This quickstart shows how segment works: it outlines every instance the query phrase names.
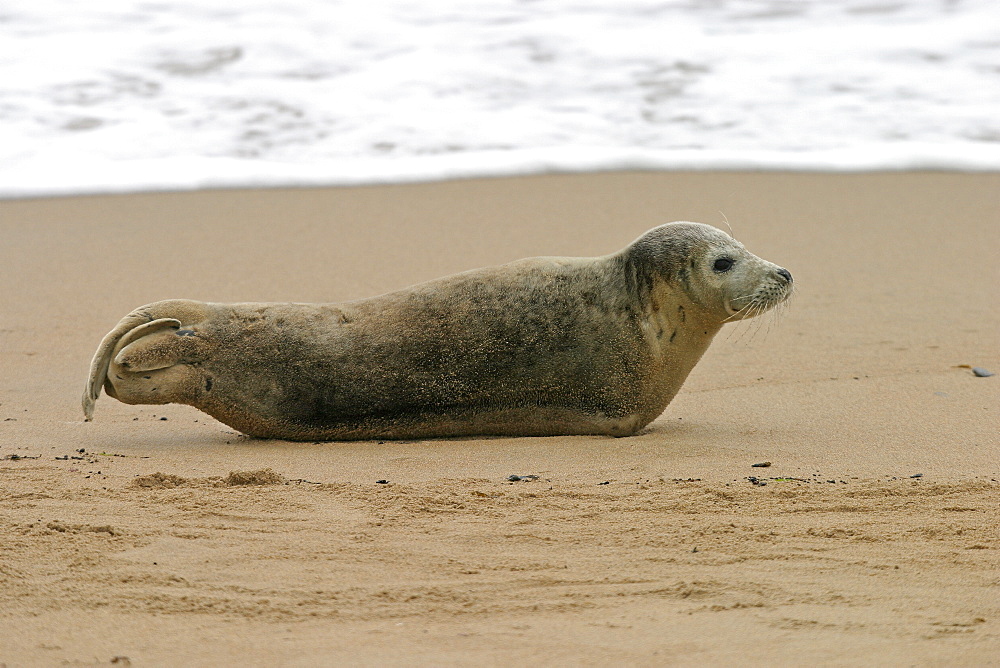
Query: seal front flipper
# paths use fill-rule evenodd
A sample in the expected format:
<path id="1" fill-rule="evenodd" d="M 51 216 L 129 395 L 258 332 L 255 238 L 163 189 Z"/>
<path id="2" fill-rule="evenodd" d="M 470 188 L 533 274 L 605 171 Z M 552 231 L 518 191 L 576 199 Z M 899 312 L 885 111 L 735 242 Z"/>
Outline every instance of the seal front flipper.
<path id="1" fill-rule="evenodd" d="M 95 403 L 106 380 L 116 350 L 120 350 L 143 337 L 166 328 L 178 329 L 181 325 L 180 321 L 174 318 L 161 318 L 150 321 L 148 313 L 144 310 L 137 310 L 123 318 L 114 329 L 105 336 L 97 350 L 92 361 L 88 381 L 82 401 L 82 405 L 86 421 L 92 421 Z"/>

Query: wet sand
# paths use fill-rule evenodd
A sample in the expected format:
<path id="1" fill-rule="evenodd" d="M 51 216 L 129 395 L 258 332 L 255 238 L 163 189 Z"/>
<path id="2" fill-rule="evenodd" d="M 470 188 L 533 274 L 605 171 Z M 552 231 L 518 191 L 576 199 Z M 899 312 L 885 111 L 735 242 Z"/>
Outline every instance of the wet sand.
<path id="1" fill-rule="evenodd" d="M 647 173 L 553 176 L 357 188 L 204 192 L 0 201 L 0 620 L 0 664 L 11 666 L 94 662 L 139 665 L 466 665 L 530 661 L 544 665 L 985 665 L 1000 654 L 1000 376 L 977 378 L 965 364 L 1000 372 L 1000 174 Z M 495 438 L 314 444 L 246 439 L 188 406 L 126 406 L 102 395 L 93 423 L 83 423 L 79 403 L 91 354 L 106 331 L 138 304 L 175 297 L 220 301 L 338 301 L 368 296 L 457 271 L 535 255 L 597 255 L 615 251 L 655 224 L 685 218 L 725 227 L 724 215 L 749 250 L 791 270 L 797 295 L 782 316 L 726 326 L 666 413 L 636 437 Z M 510 474 L 539 476 L 511 483 Z"/>

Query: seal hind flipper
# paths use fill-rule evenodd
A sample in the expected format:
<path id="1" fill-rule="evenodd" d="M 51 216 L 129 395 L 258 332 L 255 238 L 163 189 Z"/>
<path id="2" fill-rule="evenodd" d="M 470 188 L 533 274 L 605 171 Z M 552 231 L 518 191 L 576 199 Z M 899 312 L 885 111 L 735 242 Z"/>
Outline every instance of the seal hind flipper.
<path id="1" fill-rule="evenodd" d="M 161 369 L 175 365 L 180 359 L 175 333 L 179 330 L 180 322 L 174 319 L 165 318 L 148 323 L 129 332 L 116 348 L 119 352 L 114 356 L 113 363 L 133 372 L 149 371 Z M 166 331 L 168 327 L 171 331 Z"/>
<path id="2" fill-rule="evenodd" d="M 86 422 L 92 420 L 95 403 L 106 380 L 115 350 L 153 332 L 167 327 L 180 328 L 181 322 L 174 318 L 163 318 L 151 320 L 148 311 L 139 308 L 123 318 L 113 330 L 106 335 L 100 344 L 92 360 L 88 381 L 82 401 L 82 406 Z"/>

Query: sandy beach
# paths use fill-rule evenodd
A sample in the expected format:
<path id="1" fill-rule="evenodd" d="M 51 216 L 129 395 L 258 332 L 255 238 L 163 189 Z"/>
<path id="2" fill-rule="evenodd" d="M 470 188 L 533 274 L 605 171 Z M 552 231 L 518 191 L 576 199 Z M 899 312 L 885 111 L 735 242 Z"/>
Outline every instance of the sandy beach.
<path id="1" fill-rule="evenodd" d="M 677 665 L 984 666 L 1000 658 L 1000 174 L 817 174 L 708 172 L 585 174 L 350 188 L 216 191 L 0 201 L 0 667 L 98 664 L 163 666 L 466 665 Z M 470 438 L 399 442 L 299 443 L 247 439 L 189 406 L 128 406 L 102 395 L 92 423 L 83 422 L 80 401 L 90 359 L 103 334 L 135 306 L 162 299 L 331 302 L 370 296 L 450 273 L 536 255 L 602 255 L 620 248 L 654 225 L 678 219 L 727 226 L 749 250 L 792 271 L 797 292 L 782 316 L 726 325 L 666 413 L 635 437 Z M 977 378 L 970 367 L 983 367 L 999 375 Z"/>

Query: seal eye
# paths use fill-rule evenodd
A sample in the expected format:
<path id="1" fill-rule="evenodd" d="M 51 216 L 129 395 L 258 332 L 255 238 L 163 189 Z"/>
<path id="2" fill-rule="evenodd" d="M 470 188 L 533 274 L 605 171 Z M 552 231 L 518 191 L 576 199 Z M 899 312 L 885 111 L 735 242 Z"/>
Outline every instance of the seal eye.
<path id="1" fill-rule="evenodd" d="M 728 258 L 718 258 L 714 263 L 713 267 L 714 271 L 721 273 L 729 271 L 735 263 L 734 259 Z"/>

